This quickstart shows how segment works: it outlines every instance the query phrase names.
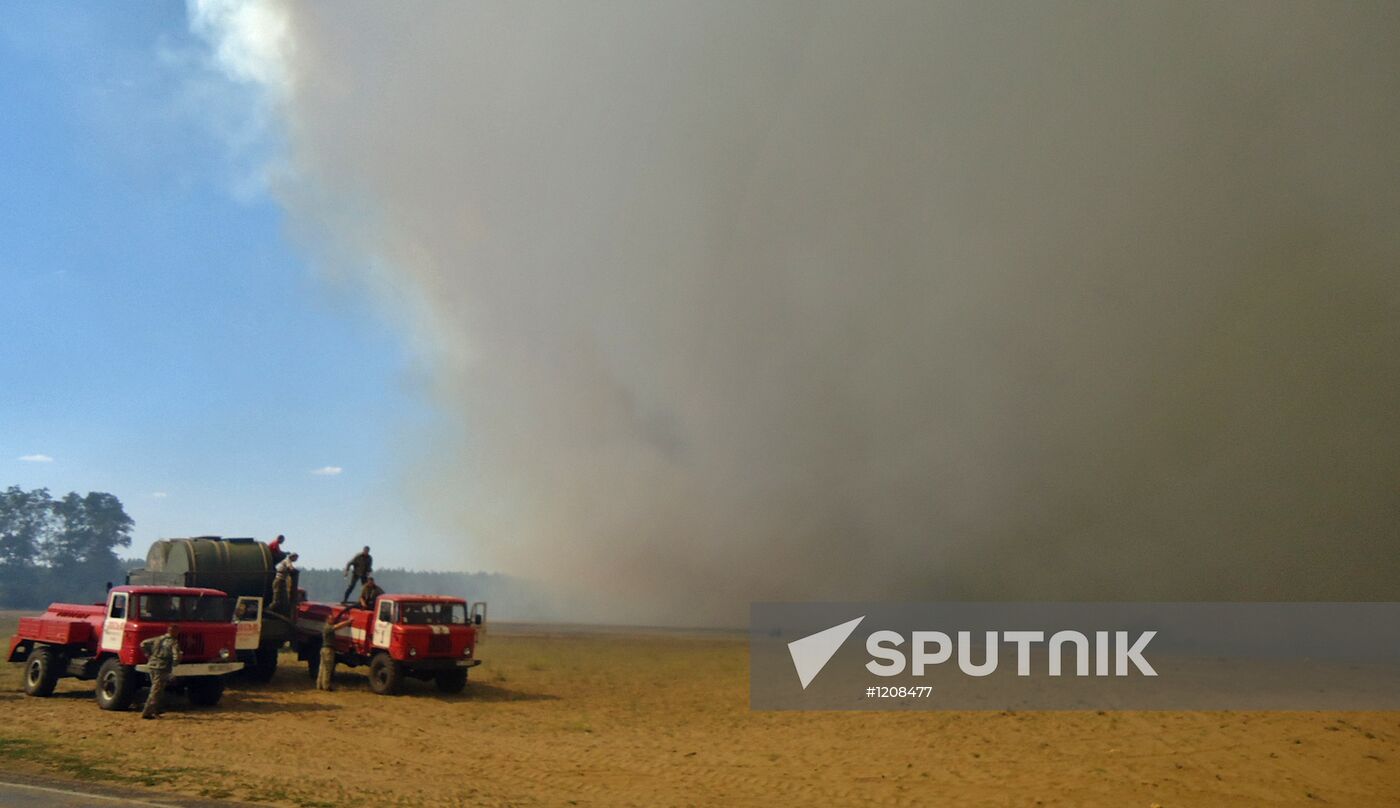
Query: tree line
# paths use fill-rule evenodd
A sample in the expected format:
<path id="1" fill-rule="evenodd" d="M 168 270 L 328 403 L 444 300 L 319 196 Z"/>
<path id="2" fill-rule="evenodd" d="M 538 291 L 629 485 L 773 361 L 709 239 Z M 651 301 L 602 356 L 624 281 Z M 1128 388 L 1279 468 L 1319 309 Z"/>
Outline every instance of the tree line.
<path id="1" fill-rule="evenodd" d="M 416 570 L 403 568 L 378 568 L 373 573 L 377 584 L 390 593 L 435 594 L 460 597 L 469 601 L 488 601 L 492 617 L 503 620 L 548 622 L 581 620 L 581 612 L 576 600 L 560 594 L 553 587 L 534 581 L 500 573 Z M 339 602 L 349 583 L 342 569 L 300 567 L 299 586 L 306 591 L 309 601 Z M 123 569 L 116 577 L 117 582 L 125 581 L 125 572 L 145 567 L 145 559 L 126 559 L 121 562 Z M 352 600 L 357 598 L 360 590 L 357 583 L 350 596 Z"/>
<path id="2" fill-rule="evenodd" d="M 134 523 L 114 494 L 94 491 L 82 496 L 74 491 L 56 500 L 45 487 L 27 491 L 13 485 L 0 494 L 0 608 L 31 608 L 44 606 L 53 601 L 95 602 L 101 600 L 107 583 L 124 581 L 124 566 L 116 550 L 130 546 Z"/>
<path id="3" fill-rule="evenodd" d="M 488 601 L 492 619 L 508 621 L 543 622 L 586 622 L 597 614 L 596 609 L 546 583 L 500 573 L 414 570 L 401 568 L 379 568 L 373 572 L 377 584 L 390 593 L 415 594 L 434 594 L 460 597 L 469 601 Z M 301 568 L 299 582 L 310 600 L 339 602 L 348 582 L 341 569 Z M 358 584 L 349 597 L 358 598 Z M 626 618 L 613 617 L 613 623 Z"/>
<path id="4" fill-rule="evenodd" d="M 41 609 L 53 602 L 95 603 L 104 599 L 107 583 L 124 584 L 128 570 L 144 567 L 144 559 L 122 559 L 117 550 L 131 546 L 134 522 L 115 495 L 103 492 L 69 493 L 56 500 L 46 487 L 27 491 L 13 485 L 0 494 L 0 609 Z M 388 592 L 450 595 L 489 602 L 493 615 L 510 620 L 579 620 L 580 608 L 573 600 L 540 583 L 497 573 L 427 571 L 385 567 L 374 572 L 378 584 Z M 339 602 L 348 582 L 340 569 L 302 568 L 299 583 L 312 600 Z M 358 586 L 350 596 L 358 596 Z"/>
<path id="5" fill-rule="evenodd" d="M 449 595 L 471 600 L 515 600 L 520 581 L 501 574 L 410 570 L 401 568 L 384 568 L 373 571 L 377 584 L 387 592 Z M 340 569 L 301 568 L 299 582 L 310 600 L 335 602 L 340 600 L 349 581 Z M 357 584 L 350 598 L 358 597 L 359 589 Z"/>

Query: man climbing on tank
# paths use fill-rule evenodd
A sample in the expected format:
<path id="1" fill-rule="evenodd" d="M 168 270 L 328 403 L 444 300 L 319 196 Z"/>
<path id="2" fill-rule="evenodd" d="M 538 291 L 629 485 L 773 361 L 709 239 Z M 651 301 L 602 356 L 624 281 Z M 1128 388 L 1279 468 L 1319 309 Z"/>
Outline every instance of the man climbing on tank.
<path id="1" fill-rule="evenodd" d="M 351 624 L 351 620 L 347 618 L 339 622 L 335 622 L 335 614 L 327 617 L 326 621 L 322 629 L 322 642 L 319 653 L 319 664 L 317 676 L 317 689 L 325 691 L 333 690 L 332 678 L 336 664 L 336 658 L 335 637 L 338 630 Z"/>
<path id="2" fill-rule="evenodd" d="M 285 540 L 285 535 L 278 534 L 276 538 L 267 545 L 272 557 L 272 562 L 274 566 L 279 563 L 287 556 L 287 552 L 281 548 Z"/>
<path id="3" fill-rule="evenodd" d="M 289 613 L 294 603 L 294 596 L 297 574 L 295 563 L 300 556 L 296 553 L 292 553 L 277 565 L 273 583 L 273 609 L 283 609 Z"/>
<path id="4" fill-rule="evenodd" d="M 141 715 L 141 719 L 156 719 L 163 710 L 163 700 L 164 692 L 174 666 L 179 664 L 181 658 L 177 630 L 174 625 L 170 625 L 164 634 L 143 641 L 140 646 L 147 655 L 147 670 L 150 680 L 149 693 Z"/>
<path id="5" fill-rule="evenodd" d="M 377 585 L 372 576 L 368 576 L 364 585 L 362 588 L 358 602 L 359 608 L 373 609 L 376 601 L 385 591 Z"/>
<path id="6" fill-rule="evenodd" d="M 344 573 L 349 579 L 349 583 L 342 598 L 342 602 L 348 603 L 350 594 L 357 584 L 363 585 L 369 580 L 372 573 L 372 559 L 369 546 L 365 546 L 361 552 L 355 556 L 347 563 Z"/>

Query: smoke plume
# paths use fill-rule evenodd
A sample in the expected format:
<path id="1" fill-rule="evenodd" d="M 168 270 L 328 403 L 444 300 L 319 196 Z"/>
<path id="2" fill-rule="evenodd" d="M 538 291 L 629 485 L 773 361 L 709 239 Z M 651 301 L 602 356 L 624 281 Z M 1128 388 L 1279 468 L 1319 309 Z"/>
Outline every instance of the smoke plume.
<path id="1" fill-rule="evenodd" d="M 422 346 L 431 386 L 453 426 L 418 450 L 420 505 L 462 539 L 462 560 L 602 593 L 628 621 L 735 622 L 753 599 L 967 598 L 1396 599 L 1400 585 L 1400 48 L 1400 7 L 1393 4 L 824 3 L 798 2 L 195 5 L 192 15 L 234 73 L 272 85 L 289 152 L 277 193 L 329 266 L 370 266 L 363 281 L 389 301 Z"/>

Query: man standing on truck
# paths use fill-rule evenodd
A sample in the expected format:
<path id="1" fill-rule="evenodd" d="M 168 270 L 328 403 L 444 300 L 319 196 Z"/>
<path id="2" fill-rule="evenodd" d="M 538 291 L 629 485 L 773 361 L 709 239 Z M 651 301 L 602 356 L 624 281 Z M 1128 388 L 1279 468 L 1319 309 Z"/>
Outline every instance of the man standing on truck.
<path id="1" fill-rule="evenodd" d="M 361 592 L 358 604 L 361 608 L 369 609 L 373 609 L 376 601 L 379 596 L 385 591 L 376 584 L 373 577 L 368 576 Z"/>
<path id="2" fill-rule="evenodd" d="M 322 630 L 322 642 L 320 650 L 319 664 L 317 680 L 317 689 L 327 691 L 333 691 L 332 679 L 336 663 L 335 635 L 337 631 L 351 623 L 349 618 L 337 623 L 333 614 L 327 618 Z"/>
<path id="3" fill-rule="evenodd" d="M 180 662 L 181 657 L 176 626 L 170 625 L 163 635 L 145 640 L 140 645 L 148 656 L 147 669 L 150 680 L 149 694 L 141 715 L 141 719 L 156 719 L 163 709 L 163 695 L 173 667 Z"/>
<path id="4" fill-rule="evenodd" d="M 292 553 L 276 566 L 273 584 L 273 600 L 275 609 L 284 607 L 289 611 L 294 604 L 293 593 L 295 584 L 296 570 L 295 562 L 299 559 L 298 553 Z"/>
<path id="5" fill-rule="evenodd" d="M 357 584 L 365 585 L 372 573 L 372 559 L 369 546 L 365 546 L 362 551 L 348 562 L 345 569 L 345 573 L 349 578 L 349 583 L 342 598 L 342 602 L 349 602 L 349 595 Z"/>

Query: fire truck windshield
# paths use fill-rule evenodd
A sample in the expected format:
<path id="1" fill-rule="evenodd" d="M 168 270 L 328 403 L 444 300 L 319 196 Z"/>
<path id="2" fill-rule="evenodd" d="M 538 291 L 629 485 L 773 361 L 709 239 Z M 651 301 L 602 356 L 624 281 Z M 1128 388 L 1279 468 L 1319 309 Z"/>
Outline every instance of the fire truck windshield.
<path id="1" fill-rule="evenodd" d="M 138 598 L 138 613 L 141 619 L 155 621 L 198 621 L 227 622 L 231 621 L 232 605 L 229 599 L 215 596 L 161 595 L 143 595 Z"/>
<path id="2" fill-rule="evenodd" d="M 466 604 L 438 602 L 426 603 L 403 602 L 400 607 L 400 622 L 409 625 L 467 625 Z"/>

